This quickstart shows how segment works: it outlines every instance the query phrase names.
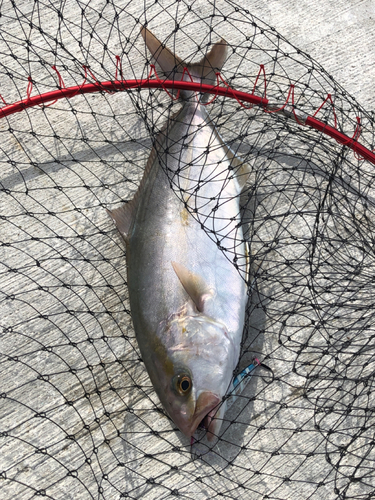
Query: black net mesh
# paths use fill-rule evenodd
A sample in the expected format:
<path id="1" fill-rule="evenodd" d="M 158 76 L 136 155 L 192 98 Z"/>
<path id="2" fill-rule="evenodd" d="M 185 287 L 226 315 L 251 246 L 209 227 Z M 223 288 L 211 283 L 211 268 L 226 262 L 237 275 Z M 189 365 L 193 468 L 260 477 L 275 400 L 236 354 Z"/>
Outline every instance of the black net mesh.
<path id="1" fill-rule="evenodd" d="M 148 378 L 133 331 L 127 292 L 124 247 L 105 210 L 131 198 L 136 191 L 154 139 L 180 104 L 161 90 L 140 89 L 113 93 L 100 92 L 60 100 L 49 106 L 33 107 L 0 120 L 1 176 L 1 324 L 0 495 L 3 499 L 44 497 L 56 499 L 181 498 L 372 499 L 374 494 L 374 309 L 372 292 L 374 276 L 375 201 L 373 165 L 324 134 L 302 126 L 280 113 L 266 113 L 259 108 L 246 109 L 234 99 L 218 97 L 206 108 L 223 139 L 252 170 L 241 200 L 241 212 L 250 254 L 249 300 L 239 370 L 256 356 L 262 363 L 235 404 L 227 411 L 219 440 L 212 445 L 203 439 L 197 454 L 164 412 Z M 139 31 L 145 22 L 156 35 L 187 61 L 200 59 L 211 43 L 224 36 L 230 47 L 221 75 L 232 88 L 251 93 L 261 65 L 265 65 L 253 92 L 282 105 L 294 84 L 296 108 L 312 116 L 329 94 L 333 95 L 319 112 L 318 118 L 336 127 L 352 138 L 360 121 L 360 143 L 374 149 L 374 120 L 318 63 L 286 41 L 276 31 L 233 2 L 192 4 L 186 1 L 126 2 L 35 1 L 0 3 L 0 93 L 7 104 L 61 87 L 55 66 L 67 87 L 89 81 L 114 81 L 120 55 L 124 79 L 148 77 L 151 60 Z M 187 207 L 199 220 L 199 208 L 188 202 Z M 232 261 L 237 257 L 233 249 L 221 248 Z M 222 234 L 209 234 L 220 245 Z M 171 187 L 181 197 L 176 180 Z"/>

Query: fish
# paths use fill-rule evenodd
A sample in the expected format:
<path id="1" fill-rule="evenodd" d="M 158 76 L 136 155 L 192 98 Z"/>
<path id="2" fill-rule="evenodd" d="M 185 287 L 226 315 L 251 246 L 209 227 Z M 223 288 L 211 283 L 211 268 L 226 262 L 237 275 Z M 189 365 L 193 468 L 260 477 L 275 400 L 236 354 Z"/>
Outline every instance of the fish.
<path id="1" fill-rule="evenodd" d="M 241 220 L 239 199 L 247 178 L 247 168 L 222 139 L 207 111 L 207 95 L 185 90 L 180 93 L 181 108 L 167 120 L 163 128 L 156 137 L 139 186 L 133 199 L 119 207 L 108 212 L 125 242 L 128 291 L 133 324 L 141 355 L 154 388 L 167 414 L 184 435 L 191 438 L 199 427 L 206 429 L 208 440 L 218 436 L 226 410 L 225 396 L 229 389 L 239 358 L 248 295 L 246 280 L 239 270 L 246 267 L 246 251 Z M 219 40 L 201 60 L 195 63 L 186 63 L 155 37 L 146 27 L 142 27 L 141 33 L 154 61 L 161 69 L 165 78 L 213 84 L 227 57 L 227 42 L 223 39 Z M 170 189 L 173 184 L 179 189 Z"/>

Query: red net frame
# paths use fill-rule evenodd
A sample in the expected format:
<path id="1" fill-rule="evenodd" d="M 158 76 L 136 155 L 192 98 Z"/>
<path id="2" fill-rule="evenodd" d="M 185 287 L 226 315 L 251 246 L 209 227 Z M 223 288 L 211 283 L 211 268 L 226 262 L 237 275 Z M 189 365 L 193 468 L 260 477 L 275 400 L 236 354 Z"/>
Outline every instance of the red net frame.
<path id="1" fill-rule="evenodd" d="M 78 95 L 100 92 L 110 92 L 138 89 L 161 89 L 165 91 L 171 96 L 168 90 L 187 90 L 206 93 L 214 96 L 206 105 L 211 103 L 219 96 L 235 99 L 243 107 L 247 107 L 242 103 L 248 103 L 262 108 L 266 113 L 279 113 L 284 111 L 291 99 L 289 116 L 302 126 L 308 126 L 325 134 L 345 146 L 353 150 L 359 159 L 366 159 L 375 165 L 375 153 L 358 142 L 361 132 L 361 119 L 357 116 L 357 126 L 351 138 L 338 130 L 334 105 L 330 93 L 313 115 L 302 116 L 296 109 L 294 91 L 295 86 L 291 84 L 288 94 L 284 103 L 278 107 L 270 103 L 266 97 L 267 85 L 266 73 L 263 65 L 260 66 L 259 72 L 254 84 L 253 93 L 238 91 L 230 87 L 217 72 L 217 85 L 210 85 L 193 82 L 190 75 L 190 81 L 176 80 L 160 79 L 156 71 L 155 66 L 151 65 L 150 73 L 147 79 L 117 80 L 117 69 L 115 81 L 98 82 L 90 69 L 85 66 L 85 80 L 81 85 L 73 86 L 66 88 L 60 73 L 55 66 L 51 67 L 56 71 L 59 79 L 60 89 L 31 97 L 32 89 L 32 80 L 30 76 L 26 99 L 21 100 L 13 104 L 6 104 L 2 96 L 0 97 L 6 106 L 0 108 L 0 119 L 34 106 L 46 105 L 51 106 L 60 99 L 66 98 L 70 99 Z M 333 109 L 335 121 L 334 126 L 329 125 L 319 120 L 315 117 L 329 100 Z M 264 79 L 264 97 L 255 95 L 254 90 L 262 72 Z M 86 83 L 87 72 L 94 78 L 95 83 Z M 117 56 L 117 67 L 119 62 L 119 56 Z M 188 72 L 186 67 L 183 72 Z M 151 78 L 154 73 L 155 79 Z"/>

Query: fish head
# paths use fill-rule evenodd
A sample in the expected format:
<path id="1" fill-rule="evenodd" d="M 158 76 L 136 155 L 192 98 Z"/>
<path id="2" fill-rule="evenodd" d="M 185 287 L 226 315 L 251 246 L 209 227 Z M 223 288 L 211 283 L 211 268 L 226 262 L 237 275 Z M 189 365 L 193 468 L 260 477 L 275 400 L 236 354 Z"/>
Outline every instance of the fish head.
<path id="1" fill-rule="evenodd" d="M 185 435 L 191 437 L 199 427 L 205 427 L 208 439 L 212 439 L 220 430 L 225 410 L 225 405 L 222 400 L 228 389 L 238 357 L 238 353 L 224 325 L 203 314 L 179 316 L 161 324 L 158 332 L 159 340 L 163 339 L 163 356 L 156 356 L 158 380 L 153 385 L 158 388 L 158 395 L 164 407 L 174 422 Z"/>

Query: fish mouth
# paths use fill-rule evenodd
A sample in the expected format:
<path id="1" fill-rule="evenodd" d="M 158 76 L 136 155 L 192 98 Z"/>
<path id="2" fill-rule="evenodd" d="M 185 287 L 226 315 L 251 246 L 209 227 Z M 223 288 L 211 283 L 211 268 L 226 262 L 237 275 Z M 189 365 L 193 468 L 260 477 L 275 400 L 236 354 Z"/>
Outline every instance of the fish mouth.
<path id="1" fill-rule="evenodd" d="M 204 392 L 199 395 L 196 405 L 196 408 L 190 428 L 190 436 L 194 436 L 193 435 L 199 426 L 207 430 L 207 436 L 209 440 L 213 438 L 214 434 L 215 420 L 215 416 L 218 410 L 218 406 L 222 399 L 217 395 L 210 392 Z"/>

